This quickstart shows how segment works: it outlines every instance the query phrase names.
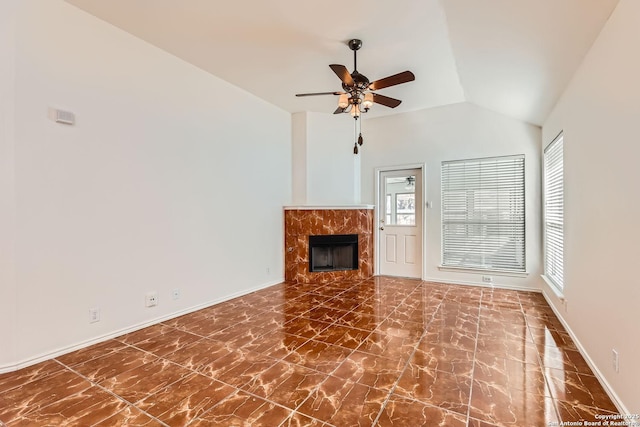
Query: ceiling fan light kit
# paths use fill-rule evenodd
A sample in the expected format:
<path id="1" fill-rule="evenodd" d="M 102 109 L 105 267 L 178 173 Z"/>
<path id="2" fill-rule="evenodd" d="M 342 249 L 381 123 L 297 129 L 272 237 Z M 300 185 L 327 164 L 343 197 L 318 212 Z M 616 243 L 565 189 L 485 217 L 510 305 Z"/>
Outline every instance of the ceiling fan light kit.
<path id="1" fill-rule="evenodd" d="M 345 66 L 337 64 L 328 65 L 340 79 L 342 83 L 343 92 L 323 92 L 296 94 L 297 97 L 324 95 L 339 95 L 338 105 L 333 114 L 350 113 L 355 120 L 355 132 L 357 139 L 354 145 L 354 154 L 358 154 L 358 146 L 363 144 L 361 125 L 358 119 L 363 113 L 367 113 L 375 103 L 391 108 L 397 107 L 403 101 L 375 93 L 377 90 L 409 82 L 415 80 L 414 74 L 410 71 L 406 71 L 371 82 L 367 77 L 357 71 L 357 52 L 362 46 L 362 41 L 358 39 L 353 39 L 348 42 L 349 47 L 354 53 L 354 70 L 350 74 Z"/>

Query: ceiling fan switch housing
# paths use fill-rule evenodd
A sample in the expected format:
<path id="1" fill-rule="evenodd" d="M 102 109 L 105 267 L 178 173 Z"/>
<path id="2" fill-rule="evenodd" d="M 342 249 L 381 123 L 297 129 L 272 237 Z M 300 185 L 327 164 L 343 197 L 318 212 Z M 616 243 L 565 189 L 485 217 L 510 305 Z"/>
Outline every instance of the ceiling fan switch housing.
<path id="1" fill-rule="evenodd" d="M 351 39 L 348 43 L 349 48 L 354 51 L 357 50 L 359 50 L 362 46 L 362 41 L 359 39 Z"/>

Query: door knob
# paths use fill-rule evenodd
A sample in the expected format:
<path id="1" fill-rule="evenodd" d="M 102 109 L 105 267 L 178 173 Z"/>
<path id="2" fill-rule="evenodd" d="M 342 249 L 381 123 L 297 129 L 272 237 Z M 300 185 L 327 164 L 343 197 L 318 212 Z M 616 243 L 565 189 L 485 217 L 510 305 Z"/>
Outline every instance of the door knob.
<path id="1" fill-rule="evenodd" d="M 384 230 L 384 227 L 382 226 L 379 227 L 380 230 Z"/>

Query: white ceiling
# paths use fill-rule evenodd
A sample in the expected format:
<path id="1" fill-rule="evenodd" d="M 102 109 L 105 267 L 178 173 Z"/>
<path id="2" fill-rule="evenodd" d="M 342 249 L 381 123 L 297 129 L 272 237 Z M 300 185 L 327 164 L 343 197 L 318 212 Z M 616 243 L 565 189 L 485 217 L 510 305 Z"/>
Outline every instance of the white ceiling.
<path id="1" fill-rule="evenodd" d="M 314 2 L 287 0 L 240 0 L 229 2 L 208 0 L 66 0 L 72 4 L 257 96 L 290 112 L 306 111 L 333 112 L 338 98 L 331 96 L 297 98 L 295 93 L 341 90 L 340 81 L 327 65 L 337 63 L 353 69 L 353 56 L 345 42 L 352 38 L 363 39 L 363 47 L 358 53 L 358 70 L 372 81 L 410 69 L 416 76 L 415 82 L 380 90 L 381 94 L 401 99 L 403 103 L 395 109 L 374 105 L 370 117 L 467 101 L 531 123 L 541 125 L 619 0 L 398 0 L 386 2 L 329 0 Z"/>

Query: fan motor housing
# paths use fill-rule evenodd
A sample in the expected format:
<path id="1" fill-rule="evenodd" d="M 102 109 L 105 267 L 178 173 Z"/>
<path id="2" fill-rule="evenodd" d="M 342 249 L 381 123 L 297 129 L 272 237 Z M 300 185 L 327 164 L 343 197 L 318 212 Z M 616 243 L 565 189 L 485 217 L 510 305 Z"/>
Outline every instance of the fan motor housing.
<path id="1" fill-rule="evenodd" d="M 360 91 L 364 91 L 368 89 L 370 82 L 368 78 L 362 74 L 361 74 L 355 69 L 351 75 L 354 82 L 354 86 L 348 86 L 343 83 L 342 82 L 342 86 L 345 91 L 350 92 L 355 89 Z"/>

